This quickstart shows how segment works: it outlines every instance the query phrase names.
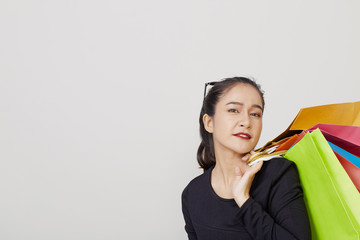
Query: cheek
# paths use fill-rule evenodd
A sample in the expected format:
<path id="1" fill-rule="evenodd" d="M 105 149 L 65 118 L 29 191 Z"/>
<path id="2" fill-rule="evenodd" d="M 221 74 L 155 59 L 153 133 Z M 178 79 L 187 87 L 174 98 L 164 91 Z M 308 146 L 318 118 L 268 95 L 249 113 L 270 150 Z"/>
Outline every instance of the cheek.
<path id="1" fill-rule="evenodd" d="M 256 130 L 258 134 L 259 135 L 260 135 L 262 130 L 262 121 L 260 121 L 256 124 L 255 128 L 256 126 Z"/>
<path id="2" fill-rule="evenodd" d="M 231 120 L 231 119 L 224 117 L 217 117 L 219 118 L 214 118 L 213 124 L 214 128 L 221 129 L 226 129 L 229 124 L 230 124 Z"/>

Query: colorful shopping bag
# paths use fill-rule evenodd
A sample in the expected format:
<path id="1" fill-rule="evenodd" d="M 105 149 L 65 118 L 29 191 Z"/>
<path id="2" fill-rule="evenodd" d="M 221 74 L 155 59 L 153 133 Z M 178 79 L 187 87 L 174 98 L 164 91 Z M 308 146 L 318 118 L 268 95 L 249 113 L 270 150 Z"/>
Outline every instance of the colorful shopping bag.
<path id="1" fill-rule="evenodd" d="M 308 129 L 310 131 L 312 131 L 318 128 L 321 130 L 324 135 L 331 135 L 341 139 L 345 139 L 347 141 L 360 146 L 360 127 L 356 126 L 343 125 L 333 124 L 329 124 L 319 123 Z"/>
<path id="2" fill-rule="evenodd" d="M 358 190 L 360 193 L 360 169 L 345 158 L 336 152 L 334 151 L 335 154 L 337 158 L 352 181 L 355 186 Z"/>
<path id="3" fill-rule="evenodd" d="M 339 161 L 360 193 L 360 158 L 353 154 L 360 156 L 360 127 L 343 125 L 325 124 L 320 123 L 308 129 L 307 131 L 312 131 L 316 129 L 320 129 Z"/>
<path id="4" fill-rule="evenodd" d="M 339 125 L 329 124 L 322 124 L 322 123 L 314 126 L 308 129 L 307 131 L 312 131 L 318 128 L 319 128 L 327 140 L 339 147 L 359 157 L 360 155 L 360 127 L 356 126 Z"/>
<path id="5" fill-rule="evenodd" d="M 299 136 L 298 134 L 294 134 L 294 135 L 288 138 L 286 138 L 287 140 L 280 145 L 279 146 L 276 150 L 277 151 L 287 150 L 293 146 L 297 140 Z"/>
<path id="6" fill-rule="evenodd" d="M 296 163 L 304 193 L 304 200 L 308 211 L 312 233 L 312 239 L 322 239 L 326 240 L 333 239 L 360 239 L 360 195 L 356 188 L 337 158 L 319 129 L 312 132 L 308 132 L 303 138 L 285 153 L 284 157 Z"/>
<path id="7" fill-rule="evenodd" d="M 302 131 L 310 128 L 315 125 L 319 123 L 332 124 L 343 125 L 356 126 L 360 126 L 360 102 L 352 102 L 348 103 L 341 103 L 310 107 L 301 109 L 295 118 L 286 130 L 270 142 L 276 142 L 282 139 L 293 135 Z"/>
<path id="8" fill-rule="evenodd" d="M 291 125 L 289 130 L 300 130 L 307 129 L 314 125 L 318 123 L 334 124 L 343 125 L 356 126 L 360 126 L 360 102 L 354 102 L 350 103 L 342 103 L 325 105 L 305 108 L 301 109 Z"/>
<path id="9" fill-rule="evenodd" d="M 337 153 L 349 161 L 357 167 L 360 168 L 360 158 L 343 149 L 336 145 L 328 141 L 329 144 L 333 151 Z"/>

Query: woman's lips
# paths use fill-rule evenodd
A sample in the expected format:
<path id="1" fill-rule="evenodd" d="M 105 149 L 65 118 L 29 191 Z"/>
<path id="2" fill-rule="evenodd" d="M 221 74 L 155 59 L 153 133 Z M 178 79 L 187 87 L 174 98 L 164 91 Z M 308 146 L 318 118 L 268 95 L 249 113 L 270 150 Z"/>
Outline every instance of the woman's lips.
<path id="1" fill-rule="evenodd" d="M 249 140 L 250 138 L 251 140 L 251 135 L 247 133 L 240 132 L 232 135 L 243 139 Z"/>

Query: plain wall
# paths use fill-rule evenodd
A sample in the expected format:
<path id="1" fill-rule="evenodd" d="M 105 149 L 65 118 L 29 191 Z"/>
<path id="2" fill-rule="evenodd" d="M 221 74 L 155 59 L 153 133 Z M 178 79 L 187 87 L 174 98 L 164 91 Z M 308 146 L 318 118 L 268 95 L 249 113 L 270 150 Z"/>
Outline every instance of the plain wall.
<path id="1" fill-rule="evenodd" d="M 180 199 L 182 190 L 190 180 L 201 173 L 196 162 L 196 151 L 199 143 L 198 120 L 205 82 L 236 76 L 253 76 L 264 89 L 266 102 L 263 131 L 259 147 L 286 129 L 300 108 L 333 103 L 359 101 L 360 79 L 360 1 L 291 1 L 191 0 L 171 1 L 167 0 L 139 1 L 84 0 L 40 1 L 1 0 L 0 6 L 0 239 L 68 239 L 186 239 Z"/>

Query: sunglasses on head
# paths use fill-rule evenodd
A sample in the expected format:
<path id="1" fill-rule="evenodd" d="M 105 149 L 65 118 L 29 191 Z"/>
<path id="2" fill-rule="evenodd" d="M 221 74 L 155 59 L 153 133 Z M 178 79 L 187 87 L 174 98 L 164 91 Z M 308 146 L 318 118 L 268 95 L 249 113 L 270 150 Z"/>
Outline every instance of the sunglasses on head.
<path id="1" fill-rule="evenodd" d="M 213 81 L 215 82 L 209 82 L 205 83 L 204 94 L 204 99 L 207 94 L 209 90 L 210 92 L 211 87 L 212 87 L 218 82 Z"/>

